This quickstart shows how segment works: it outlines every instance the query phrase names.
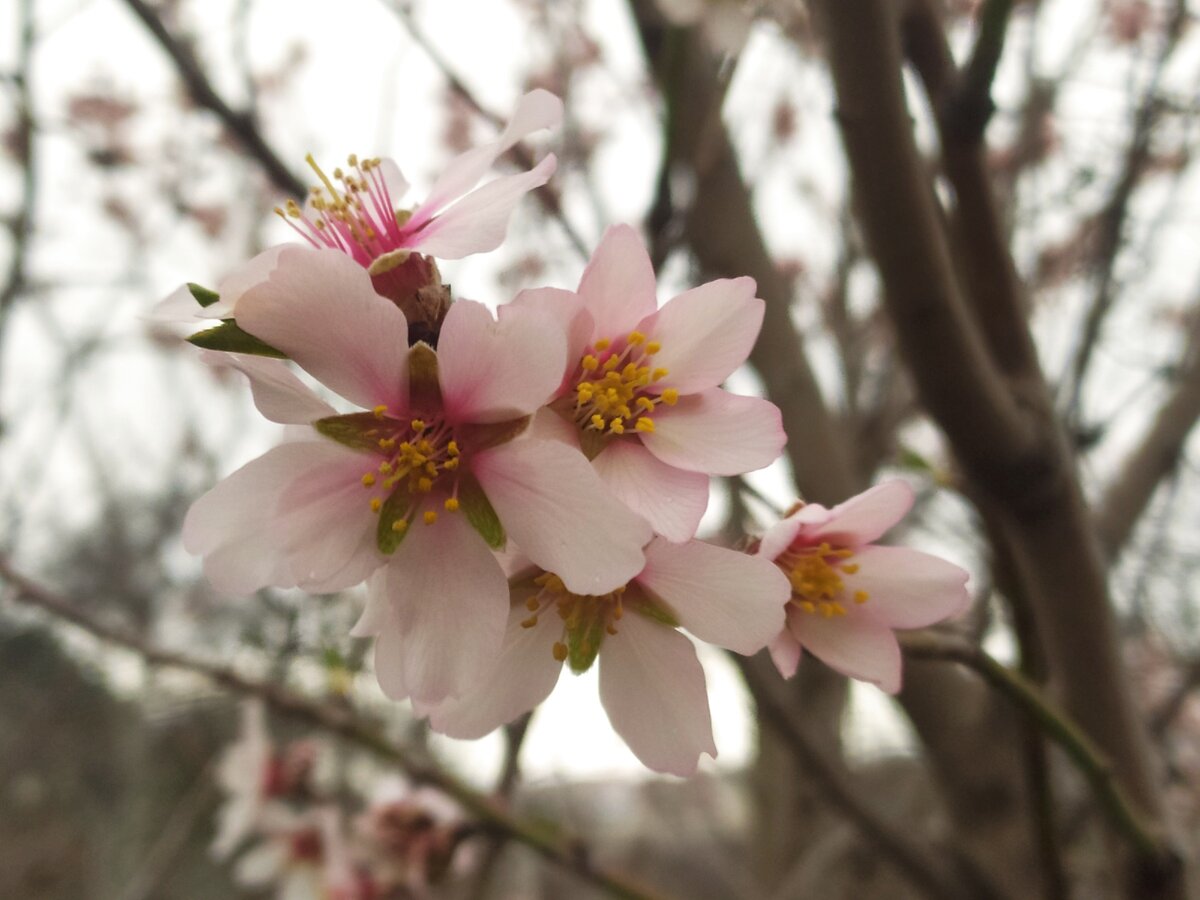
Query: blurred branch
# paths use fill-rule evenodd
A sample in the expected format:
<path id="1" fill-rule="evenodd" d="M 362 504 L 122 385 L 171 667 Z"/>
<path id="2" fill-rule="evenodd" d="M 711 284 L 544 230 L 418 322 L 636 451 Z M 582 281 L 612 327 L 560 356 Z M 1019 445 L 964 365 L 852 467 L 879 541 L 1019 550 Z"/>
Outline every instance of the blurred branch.
<path id="1" fill-rule="evenodd" d="M 880 818 L 852 784 L 853 776 L 819 747 L 816 739 L 809 735 L 809 726 L 796 713 L 786 690 L 786 684 L 778 677 L 764 653 L 750 659 L 733 653 L 728 655 L 739 668 L 762 716 L 770 727 L 785 741 L 820 790 L 913 885 L 929 896 L 949 900 L 966 896 L 987 897 L 989 893 L 964 893 L 964 887 L 946 868 L 932 849 L 917 842 L 909 832 L 901 830 Z M 972 884 L 977 892 L 981 886 Z"/>
<path id="2" fill-rule="evenodd" d="M 397 17 L 412 39 L 441 74 L 452 92 L 467 104 L 475 113 L 498 129 L 503 129 L 506 123 L 505 118 L 484 106 L 416 22 L 407 0 L 384 0 L 385 4 Z M 574 249 L 585 259 L 590 256 L 588 245 L 565 214 L 561 204 L 561 197 L 554 185 L 546 185 L 532 194 L 548 214 L 557 221 Z M 506 153 L 520 168 L 529 169 L 535 165 L 535 160 L 528 149 L 517 144 Z"/>
<path id="3" fill-rule="evenodd" d="M 133 651 L 149 664 L 176 668 L 204 676 L 223 688 L 242 695 L 256 696 L 281 713 L 341 737 L 400 767 L 414 782 L 429 785 L 452 798 L 487 827 L 530 848 L 544 859 L 573 873 L 610 896 L 632 900 L 652 900 L 655 895 L 593 864 L 589 850 L 580 840 L 560 835 L 557 828 L 526 822 L 506 814 L 500 804 L 470 788 L 431 762 L 420 760 L 390 740 L 377 727 L 346 706 L 320 702 L 276 684 L 245 677 L 233 669 L 155 647 L 120 628 L 105 624 L 80 606 L 15 571 L 6 557 L 0 554 L 0 577 L 13 588 L 12 598 L 68 622 L 101 639 Z"/>
<path id="4" fill-rule="evenodd" d="M 123 0 L 144 25 L 170 58 L 178 75 L 182 79 L 193 102 L 214 114 L 243 147 L 249 156 L 257 162 L 271 181 L 279 190 L 296 198 L 303 198 L 308 194 L 305 185 L 279 158 L 267 143 L 252 113 L 235 111 L 216 91 L 198 61 L 192 49 L 170 32 L 154 8 L 143 0 Z"/>
<path id="5" fill-rule="evenodd" d="M 496 798 L 506 804 L 510 802 L 520 777 L 520 755 L 533 715 L 531 710 L 505 725 L 502 729 L 505 743 L 501 770 L 493 793 Z M 504 835 L 496 834 L 487 841 L 467 895 L 475 900 L 482 900 L 487 897 L 494 883 L 495 872 L 507 843 Z"/>
<path id="6" fill-rule="evenodd" d="M 1101 806 L 1117 828 L 1140 852 L 1169 861 L 1174 854 L 1156 824 L 1147 820 L 1122 789 L 1106 756 L 1073 720 L 1061 710 L 1027 677 L 1001 664 L 978 647 L 956 636 L 925 631 L 898 635 L 904 653 L 912 658 L 951 661 L 967 666 L 1032 719 L 1049 739 L 1061 747 L 1088 782 Z"/>
<path id="7" fill-rule="evenodd" d="M 950 131 L 962 135 L 967 140 L 980 140 L 995 108 L 991 95 L 991 88 L 1004 46 L 1013 0 L 985 0 L 977 15 L 979 22 L 979 34 L 956 90 L 951 98 L 945 115 Z"/>

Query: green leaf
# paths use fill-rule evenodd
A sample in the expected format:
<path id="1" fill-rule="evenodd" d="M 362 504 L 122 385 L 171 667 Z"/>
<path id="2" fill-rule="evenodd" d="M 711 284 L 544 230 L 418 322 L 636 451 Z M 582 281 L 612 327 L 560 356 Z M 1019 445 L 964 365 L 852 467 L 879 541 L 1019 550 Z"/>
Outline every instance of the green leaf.
<path id="1" fill-rule="evenodd" d="M 926 473 L 930 473 L 934 471 L 932 464 L 921 454 L 909 447 L 905 446 L 901 446 L 899 450 L 899 457 L 898 461 L 901 466 L 908 469 Z"/>
<path id="2" fill-rule="evenodd" d="M 463 473 L 458 483 L 457 497 L 460 505 L 460 510 L 466 517 L 469 523 L 485 540 L 494 549 L 502 549 L 506 543 L 506 534 L 497 514 L 476 478 L 469 473 Z"/>
<path id="3" fill-rule="evenodd" d="M 319 433 L 352 449 L 379 453 L 379 440 L 387 435 L 381 421 L 373 412 L 361 412 L 351 414 L 331 416 L 315 420 L 312 424 Z"/>
<path id="4" fill-rule="evenodd" d="M 283 359 L 288 358 L 285 354 L 240 328 L 233 319 L 229 319 L 216 326 L 193 335 L 187 339 L 190 343 L 205 349 L 262 356 Z"/>
<path id="5" fill-rule="evenodd" d="M 409 356 L 410 388 L 411 408 L 417 412 L 441 409 L 440 385 L 438 379 L 438 365 L 436 353 L 429 345 L 423 342 L 419 342 L 410 347 Z"/>
<path id="6" fill-rule="evenodd" d="M 219 294 L 198 284 L 189 282 L 187 286 L 192 296 L 201 307 L 206 308 L 216 303 L 219 299 Z"/>
<path id="7" fill-rule="evenodd" d="M 606 633 L 605 618 L 601 604 L 597 602 L 595 614 L 585 616 L 581 622 L 567 633 L 568 664 L 573 672 L 580 674 L 588 670 L 595 661 Z"/>
<path id="8" fill-rule="evenodd" d="M 406 517 L 414 502 L 414 497 L 402 486 L 395 489 L 384 503 L 380 511 L 376 537 L 379 550 L 385 554 L 391 554 L 396 550 L 404 539 L 408 531 L 407 524 L 399 530 L 393 527 L 396 522 L 406 522 Z"/>

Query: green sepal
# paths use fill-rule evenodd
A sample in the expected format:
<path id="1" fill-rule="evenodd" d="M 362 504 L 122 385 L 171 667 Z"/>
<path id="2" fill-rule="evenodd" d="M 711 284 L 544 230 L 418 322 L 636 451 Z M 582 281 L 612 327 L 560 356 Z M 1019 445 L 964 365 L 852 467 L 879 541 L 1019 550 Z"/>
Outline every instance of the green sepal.
<path id="1" fill-rule="evenodd" d="M 605 615 L 589 615 L 575 628 L 567 630 L 567 663 L 574 673 L 581 674 L 589 669 L 597 657 L 606 632 Z"/>
<path id="2" fill-rule="evenodd" d="M 672 628 L 680 628 L 680 623 L 673 613 L 664 603 L 647 598 L 638 599 L 628 598 L 624 604 L 625 608 L 652 620 Z"/>
<path id="3" fill-rule="evenodd" d="M 579 434 L 581 451 L 589 461 L 593 461 L 608 444 L 610 439 L 610 435 L 589 427 L 580 430 Z"/>
<path id="4" fill-rule="evenodd" d="M 402 486 L 396 488 L 383 504 L 380 510 L 376 536 L 378 549 L 384 554 L 391 554 L 397 549 L 408 533 L 408 528 L 398 531 L 393 528 L 393 524 L 397 521 L 405 519 L 414 502 L 414 496 Z"/>
<path id="5" fill-rule="evenodd" d="M 480 425 L 463 426 L 460 440 L 471 448 L 473 452 L 480 452 L 511 441 L 522 434 L 528 427 L 533 417 L 528 415 L 516 419 Z"/>
<path id="6" fill-rule="evenodd" d="M 468 472 L 462 474 L 458 482 L 457 495 L 461 511 L 466 517 L 468 522 L 485 540 L 492 549 L 503 549 L 506 543 L 506 534 L 497 514 L 476 478 Z"/>
<path id="7" fill-rule="evenodd" d="M 380 450 L 379 441 L 383 433 L 380 420 L 373 412 L 361 412 L 350 414 L 330 416 L 315 420 L 312 424 L 319 433 L 352 449 L 376 452 Z"/>
<path id="8" fill-rule="evenodd" d="M 441 395 L 438 377 L 438 363 L 436 353 L 429 345 L 423 342 L 418 342 L 410 347 L 409 354 L 410 397 L 411 407 L 414 411 L 436 410 L 441 408 Z"/>
<path id="9" fill-rule="evenodd" d="M 198 284 L 189 282 L 187 287 L 191 295 L 202 308 L 206 308 L 216 303 L 219 299 L 219 294 Z"/>
<path id="10" fill-rule="evenodd" d="M 288 359 L 285 354 L 240 328 L 233 319 L 229 319 L 216 326 L 193 335 L 186 339 L 192 344 L 205 349 L 283 359 Z"/>

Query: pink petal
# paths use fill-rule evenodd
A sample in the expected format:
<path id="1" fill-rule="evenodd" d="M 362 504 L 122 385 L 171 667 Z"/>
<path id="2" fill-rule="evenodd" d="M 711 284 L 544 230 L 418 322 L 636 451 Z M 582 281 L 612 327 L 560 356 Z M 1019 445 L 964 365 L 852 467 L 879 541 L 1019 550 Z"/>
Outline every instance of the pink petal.
<path id="1" fill-rule="evenodd" d="M 387 191 L 388 197 L 394 207 L 399 204 L 408 191 L 410 186 L 398 165 L 391 158 L 382 158 L 377 171 L 380 176 Z"/>
<path id="2" fill-rule="evenodd" d="M 202 307 L 197 303 L 187 285 L 179 286 L 164 298 L 154 304 L 144 318 L 150 322 L 168 324 L 186 324 L 195 327 L 198 319 L 207 318 Z"/>
<path id="3" fill-rule="evenodd" d="M 414 213 L 412 221 L 417 225 L 433 216 L 455 199 L 470 191 L 493 165 L 497 158 L 525 137 L 534 132 L 555 127 L 561 122 L 563 109 L 561 100 L 547 91 L 538 89 L 523 96 L 503 133 L 495 140 L 467 151 L 452 161 L 434 185 L 425 201 Z"/>
<path id="4" fill-rule="evenodd" d="M 531 616 L 522 604 L 510 610 L 503 647 L 497 660 L 473 687 L 460 697 L 445 701 L 429 712 L 429 721 L 432 729 L 453 738 L 477 739 L 537 706 L 552 692 L 562 668 L 562 663 L 554 659 L 552 648 L 562 631 L 563 623 L 552 609 L 541 615 L 536 626 L 524 629 L 520 624 Z"/>
<path id="5" fill-rule="evenodd" d="M 899 480 L 889 480 L 867 490 L 834 507 L 825 523 L 812 531 L 813 540 L 824 540 L 836 545 L 855 546 L 869 543 L 877 539 L 902 519 L 912 507 L 914 500 L 913 490 L 906 482 Z"/>
<path id="6" fill-rule="evenodd" d="M 789 625 L 794 635 L 806 649 L 831 668 L 846 676 L 875 684 L 888 693 L 898 693 L 901 682 L 901 652 L 891 629 L 865 609 L 852 606 L 845 615 L 826 617 L 818 613 L 803 613 L 789 617 Z"/>
<path id="7" fill-rule="evenodd" d="M 370 588 L 383 593 L 391 605 L 397 643 L 392 644 L 392 633 L 385 635 L 389 647 L 393 647 L 402 670 L 402 682 L 414 701 L 430 705 L 467 691 L 495 660 L 502 643 L 509 606 L 508 585 L 502 570 L 485 542 L 461 514 L 443 513 L 432 527 L 418 520 Z"/>
<path id="8" fill-rule="evenodd" d="M 438 344 L 438 367 L 442 396 L 446 410 L 455 421 L 487 423 L 505 421 L 531 414 L 547 401 L 560 384 L 566 360 L 565 334 L 552 322 L 543 321 L 533 310 L 510 308 L 499 322 L 483 304 L 460 299 L 451 305 L 443 324 Z"/>
<path id="9" fill-rule="evenodd" d="M 641 434 L 643 443 L 660 460 L 674 467 L 716 475 L 735 475 L 765 467 L 778 458 L 787 439 L 782 427 L 779 410 L 770 402 L 760 398 L 733 395 L 717 387 L 700 393 L 682 397 L 674 407 L 657 406 L 654 413 L 655 431 Z"/>
<path id="10" fill-rule="evenodd" d="M 801 646 L 789 629 L 785 628 L 774 638 L 768 646 L 770 656 L 781 676 L 786 679 L 792 678 L 797 670 L 802 654 Z"/>
<path id="11" fill-rule="evenodd" d="M 398 629 L 390 609 L 390 602 L 385 598 L 379 607 L 388 610 L 381 624 L 383 629 L 376 638 L 373 655 L 374 670 L 377 681 L 384 694 L 390 699 L 398 701 L 409 699 L 410 693 L 406 680 L 404 660 L 406 650 L 404 637 Z M 384 582 L 387 576 L 386 570 L 380 570 L 371 580 L 371 594 L 382 596 L 375 587 L 377 581 Z"/>
<path id="12" fill-rule="evenodd" d="M 516 440 L 475 456 L 470 465 L 509 535 L 538 566 L 559 576 L 571 592 L 583 595 L 601 595 L 627 583 L 644 565 L 643 547 L 653 534 L 643 520 L 610 495 L 582 454 L 555 440 Z"/>
<path id="13" fill-rule="evenodd" d="M 671 541 L 680 542 L 688 540 L 694 536 L 707 507 L 709 496 L 709 476 L 700 472 L 690 472 L 662 463 L 637 440 L 615 439 L 591 462 L 605 485 L 617 499 L 644 518 L 656 532 Z"/>
<path id="14" fill-rule="evenodd" d="M 256 407 L 268 420 L 282 424 L 307 424 L 316 419 L 336 414 L 336 410 L 320 399 L 298 379 L 283 361 L 255 356 L 209 351 L 203 351 L 200 356 L 206 363 L 215 367 L 228 366 L 238 369 L 248 378 Z"/>
<path id="15" fill-rule="evenodd" d="M 687 777 L 695 772 L 702 752 L 716 758 L 704 673 L 691 642 L 678 631 L 633 612 L 622 619 L 617 634 L 605 638 L 600 655 L 600 699 L 612 725 L 641 762 L 653 770 Z"/>
<path id="16" fill-rule="evenodd" d="M 217 290 L 220 300 L 203 310 L 203 315 L 208 318 L 228 318 L 237 316 L 237 306 L 242 296 L 251 289 L 267 281 L 279 263 L 280 255 L 286 250 L 307 249 L 293 244 L 279 244 L 266 249 L 218 281 Z"/>
<path id="17" fill-rule="evenodd" d="M 545 184 L 556 170 L 556 156 L 548 154 L 537 166 L 526 172 L 500 177 L 468 194 L 433 220 L 410 239 L 410 249 L 442 259 L 458 259 L 472 254 L 494 250 L 504 241 L 512 211 L 526 193 Z"/>
<path id="18" fill-rule="evenodd" d="M 860 548 L 848 562 L 859 564 L 859 571 L 845 579 L 847 591 L 866 591 L 870 596 L 865 606 L 891 627 L 907 629 L 926 627 L 959 614 L 969 606 L 970 600 L 966 587 L 968 573 L 960 567 L 937 557 L 910 548 L 872 545 Z"/>
<path id="19" fill-rule="evenodd" d="M 549 287 L 523 290 L 516 295 L 510 303 L 502 305 L 498 310 L 498 316 L 502 321 L 509 310 L 518 308 L 532 310 L 545 321 L 552 321 L 559 325 L 567 337 L 567 369 L 563 377 L 572 374 L 592 337 L 593 327 L 591 316 L 583 310 L 582 298 L 574 292 Z"/>
<path id="20" fill-rule="evenodd" d="M 650 258 L 638 233 L 629 225 L 616 225 L 608 229 L 593 254 L 583 274 L 578 291 L 583 298 L 585 308 L 593 319 L 595 337 L 613 339 L 627 334 L 657 308 L 656 281 Z"/>
<path id="21" fill-rule="evenodd" d="M 521 436 L 526 439 L 543 440 L 553 440 L 564 444 L 579 452 L 580 448 L 580 431 L 574 422 L 568 420 L 554 410 L 548 407 L 542 407 L 535 414 L 527 430 Z"/>
<path id="22" fill-rule="evenodd" d="M 408 358 L 408 330 L 404 315 L 395 305 L 374 293 L 368 273 L 340 250 L 291 247 L 280 253 L 278 266 L 267 281 L 248 291 L 239 302 L 237 320 L 244 329 L 279 349 L 325 385 L 361 407 L 370 409 L 380 403 L 397 410 L 407 406 Z"/>
<path id="23" fill-rule="evenodd" d="M 673 387 L 685 395 L 716 387 L 747 359 L 761 327 L 766 304 L 754 296 L 756 286 L 753 278 L 743 277 L 709 282 L 675 297 L 638 328 L 661 342 L 661 349 L 654 359 L 654 366 L 668 369 L 669 375 L 658 384 L 660 388 Z"/>
<path id="24" fill-rule="evenodd" d="M 801 523 L 793 515 L 771 526 L 764 534 L 757 550 L 757 555 L 772 560 L 776 559 L 779 555 L 789 548 L 802 528 Z"/>
<path id="25" fill-rule="evenodd" d="M 646 547 L 646 567 L 636 580 L 637 584 L 653 596 L 663 601 L 676 615 L 681 625 L 699 639 L 748 656 L 765 647 L 785 626 L 785 606 L 791 594 L 790 584 L 780 569 L 767 560 L 698 541 L 676 544 L 657 538 Z"/>

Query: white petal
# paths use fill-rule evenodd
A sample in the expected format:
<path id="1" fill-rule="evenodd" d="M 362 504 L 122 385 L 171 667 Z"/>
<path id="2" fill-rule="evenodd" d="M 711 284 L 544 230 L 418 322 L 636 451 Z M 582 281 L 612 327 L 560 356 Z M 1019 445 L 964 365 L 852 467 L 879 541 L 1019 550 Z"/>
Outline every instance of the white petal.
<path id="1" fill-rule="evenodd" d="M 627 583 L 644 565 L 643 547 L 653 534 L 645 522 L 607 492 L 598 476 L 582 454 L 555 440 L 516 440 L 475 456 L 470 465 L 509 535 L 538 566 L 559 576 L 571 592 L 584 595 L 601 595 Z"/>
<path id="2" fill-rule="evenodd" d="M 236 317 L 238 304 L 245 293 L 268 279 L 279 263 L 280 256 L 285 250 L 306 249 L 298 245 L 290 244 L 279 244 L 271 247 L 258 254 L 219 281 L 217 287 L 219 298 L 218 302 L 204 309 L 204 316 L 210 318 L 223 318 Z"/>
<path id="3" fill-rule="evenodd" d="M 716 758 L 704 673 L 690 641 L 678 631 L 632 612 L 622 619 L 617 634 L 605 638 L 600 655 L 600 698 L 612 725 L 637 757 L 650 769 L 681 776 L 694 774 L 701 753 Z"/>
<path id="4" fill-rule="evenodd" d="M 248 378 L 256 407 L 268 420 L 282 424 L 307 424 L 316 419 L 337 414 L 336 410 L 319 398 L 299 380 L 283 361 L 255 356 L 211 351 L 202 351 L 201 358 L 213 367 L 226 366 L 238 369 Z"/>
<path id="5" fill-rule="evenodd" d="M 805 613 L 789 616 L 789 625 L 794 635 L 806 649 L 831 668 L 849 677 L 875 684 L 888 693 L 898 693 L 901 682 L 901 656 L 898 644 L 890 628 L 863 607 L 850 607 L 846 615 L 826 617 L 818 613 Z"/>
<path id="6" fill-rule="evenodd" d="M 707 507 L 709 496 L 709 476 L 703 473 L 685 471 L 663 463 L 634 438 L 626 440 L 618 438 L 610 442 L 591 463 L 614 496 L 645 519 L 655 532 L 674 542 L 686 541 L 694 536 Z"/>
<path id="7" fill-rule="evenodd" d="M 374 293 L 369 274 L 349 257 L 337 250 L 290 247 L 283 251 L 269 279 L 248 291 L 239 301 L 237 319 L 239 326 L 280 350 L 329 388 L 367 410 L 381 404 L 403 411 L 408 401 L 408 328 L 404 315 L 394 304 Z"/>
<path id="8" fill-rule="evenodd" d="M 820 527 L 811 532 L 815 541 L 828 540 L 832 545 L 853 546 L 869 543 L 877 539 L 902 519 L 912 507 L 914 500 L 914 491 L 906 482 L 899 480 L 889 480 L 873 487 L 836 506 L 831 510 L 827 521 Z"/>
<path id="9" fill-rule="evenodd" d="M 956 565 L 932 555 L 907 548 L 871 545 L 860 549 L 847 562 L 859 564 L 859 571 L 845 578 L 847 591 L 865 591 L 870 595 L 866 605 L 881 619 L 894 628 L 923 628 L 959 614 L 968 607 L 970 600 L 966 587 L 968 573 Z"/>
<path id="10" fill-rule="evenodd" d="M 657 308 L 656 281 L 650 258 L 638 233 L 629 225 L 619 225 L 608 228 L 583 273 L 578 292 L 583 299 L 584 307 L 592 317 L 594 337 L 613 339 L 625 336 Z"/>
<path id="11" fill-rule="evenodd" d="M 534 627 L 525 628 L 520 624 L 529 618 L 530 612 L 519 604 L 510 610 L 503 648 L 496 662 L 480 681 L 460 697 L 446 701 L 430 711 L 429 720 L 432 729 L 453 738 L 466 739 L 479 738 L 540 704 L 553 691 L 563 664 L 553 658 L 552 648 L 562 631 L 563 623 L 553 608 L 543 613 Z"/>
<path id="12" fill-rule="evenodd" d="M 770 656 L 777 669 L 786 680 L 792 678 L 797 670 L 802 654 L 801 645 L 787 628 L 784 628 L 768 646 Z"/>
<path id="13" fill-rule="evenodd" d="M 765 646 L 784 628 L 784 612 L 791 590 L 788 580 L 773 563 L 761 558 L 697 541 L 676 545 L 659 538 L 646 547 L 646 567 L 636 580 L 638 585 L 663 602 L 677 615 L 680 624 L 699 639 L 750 656 Z"/>
<path id="14" fill-rule="evenodd" d="M 655 431 L 641 434 L 643 444 L 661 460 L 676 467 L 716 475 L 735 475 L 763 468 L 778 458 L 787 439 L 782 427 L 780 411 L 772 403 L 761 398 L 733 395 L 717 387 L 700 393 L 682 397 L 674 407 L 657 406 L 654 415 Z"/>

